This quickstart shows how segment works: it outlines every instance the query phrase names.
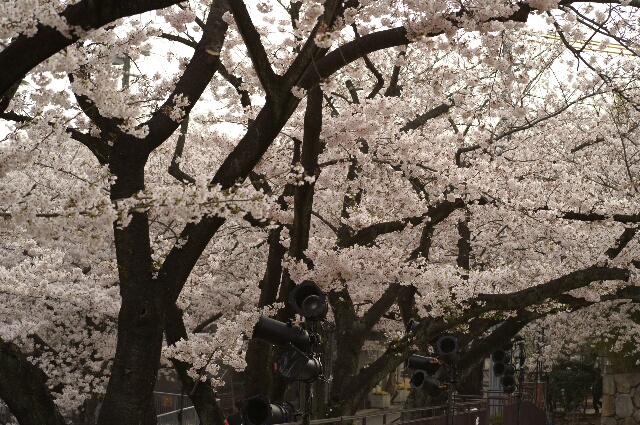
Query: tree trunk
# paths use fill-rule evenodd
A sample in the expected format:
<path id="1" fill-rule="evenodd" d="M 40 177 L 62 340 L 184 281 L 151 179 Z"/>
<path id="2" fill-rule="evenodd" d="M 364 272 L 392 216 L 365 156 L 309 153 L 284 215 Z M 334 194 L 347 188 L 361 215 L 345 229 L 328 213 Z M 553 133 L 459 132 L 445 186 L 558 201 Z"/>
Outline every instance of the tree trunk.
<path id="1" fill-rule="evenodd" d="M 165 306 L 163 291 L 153 277 L 148 218 L 146 212 L 133 212 L 131 220 L 126 227 L 114 222 L 115 244 L 119 275 L 120 292 L 122 299 L 118 319 L 116 352 L 104 401 L 99 414 L 98 425 L 129 424 L 144 425 L 157 423 L 153 392 L 157 376 L 164 332 Z M 135 150 L 137 140 L 131 136 L 129 140 L 118 140 L 110 164 L 110 171 L 117 177 L 111 188 L 111 200 L 128 198 L 144 188 L 144 167 L 147 157 Z"/>

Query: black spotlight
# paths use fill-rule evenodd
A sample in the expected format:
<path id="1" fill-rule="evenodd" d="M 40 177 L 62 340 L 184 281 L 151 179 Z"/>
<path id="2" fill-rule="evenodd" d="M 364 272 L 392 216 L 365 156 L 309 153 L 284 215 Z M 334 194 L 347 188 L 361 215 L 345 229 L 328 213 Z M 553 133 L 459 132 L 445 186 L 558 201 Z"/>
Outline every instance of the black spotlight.
<path id="1" fill-rule="evenodd" d="M 301 350 L 305 350 L 309 344 L 310 340 L 308 332 L 296 325 L 284 323 L 262 315 L 254 327 L 253 333 L 253 337 L 270 343 L 276 345 L 283 346 L 290 343 Z"/>
<path id="2" fill-rule="evenodd" d="M 424 391 L 431 396 L 438 396 L 445 392 L 448 386 L 442 384 L 437 380 L 433 377 L 428 375 L 426 371 L 422 370 L 418 370 L 411 375 L 410 384 L 411 388 Z"/>
<path id="3" fill-rule="evenodd" d="M 496 375 L 503 375 L 507 370 L 511 364 L 513 343 L 509 342 L 504 344 L 500 349 L 496 350 L 491 354 L 491 358 L 494 364 L 493 366 L 493 370 Z"/>
<path id="4" fill-rule="evenodd" d="M 504 373 L 501 378 L 501 384 L 503 388 L 503 392 L 509 394 L 515 392 L 516 388 L 516 379 L 514 375 L 515 373 L 515 368 L 511 365 L 507 365 Z"/>
<path id="5" fill-rule="evenodd" d="M 442 336 L 437 340 L 436 345 L 436 351 L 444 363 L 450 364 L 454 363 L 458 360 L 459 356 L 458 351 L 459 351 L 457 338 L 453 336 Z"/>
<path id="6" fill-rule="evenodd" d="M 293 345 L 289 344 L 279 354 L 274 366 L 279 375 L 289 382 L 299 380 L 306 383 L 310 383 L 316 380 L 322 373 L 322 365 L 319 359 L 308 356 Z"/>
<path id="7" fill-rule="evenodd" d="M 328 306 L 325 293 L 313 282 L 308 280 L 305 280 L 294 288 L 289 295 L 289 302 L 297 313 L 303 316 L 307 320 L 314 321 L 324 319 L 328 310 Z"/>
<path id="8" fill-rule="evenodd" d="M 441 366 L 441 362 L 439 360 L 432 357 L 426 357 L 414 354 L 409 357 L 407 363 L 407 368 L 415 370 L 421 370 L 425 371 L 429 375 L 433 375 L 438 372 Z"/>
<path id="9" fill-rule="evenodd" d="M 439 371 L 441 364 L 439 360 L 434 358 L 417 355 L 411 355 L 407 360 L 407 367 L 415 370 L 410 379 L 410 385 L 412 389 L 416 389 L 424 391 L 431 396 L 437 396 L 443 393 L 447 387 L 431 376 Z"/>
<path id="10" fill-rule="evenodd" d="M 505 345 L 500 349 L 497 350 L 492 353 L 491 358 L 494 364 L 493 366 L 493 370 L 496 375 L 503 375 L 507 366 L 511 364 L 511 354 L 509 345 Z"/>
<path id="11" fill-rule="evenodd" d="M 294 422 L 295 410 L 293 405 L 287 402 L 279 403 L 272 403 L 266 396 L 260 395 L 248 399 L 244 401 L 242 409 L 243 425 L 267 425 Z"/>

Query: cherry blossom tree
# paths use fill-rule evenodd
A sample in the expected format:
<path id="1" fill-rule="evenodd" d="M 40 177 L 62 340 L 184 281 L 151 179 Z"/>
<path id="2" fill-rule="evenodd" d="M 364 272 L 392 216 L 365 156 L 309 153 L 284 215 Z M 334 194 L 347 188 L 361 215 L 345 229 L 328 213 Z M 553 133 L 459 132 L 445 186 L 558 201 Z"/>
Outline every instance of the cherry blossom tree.
<path id="1" fill-rule="evenodd" d="M 223 418 L 214 400 L 220 363 L 244 368 L 244 342 L 261 312 L 283 320 L 296 318 L 284 301 L 296 282 L 312 278 L 328 293 L 338 346 L 327 406 L 336 414 L 352 412 L 369 390 L 409 355 L 426 350 L 434 336 L 453 331 L 463 334 L 469 353 L 461 362 L 469 370 L 494 345 L 533 321 L 568 310 L 609 308 L 612 302 L 636 299 L 637 151 L 637 2 L 506 1 L 416 2 L 331 0 L 252 4 L 238 0 L 205 2 L 55 2 L 37 6 L 15 0 L 3 6 L 0 63 L 11 63 L 0 71 L 0 116 L 4 124 L 0 168 L 4 241 L 1 269 L 0 395 L 21 423 L 62 423 L 77 410 L 87 418 L 100 398 L 99 424 L 156 423 L 153 389 L 160 365 L 173 365 L 204 423 L 222 424 Z M 262 390 L 281 397 L 286 386 L 269 374 L 269 347 L 251 340 L 246 355 L 251 394 Z M 363 370 L 357 370 L 357 357 L 372 329 L 398 333 L 404 326 L 389 319 L 395 310 L 403 322 L 418 317 L 420 325 L 391 343 L 383 356 Z M 143 74 L 143 53 L 165 45 L 167 73 Z M 136 71 L 120 86 L 120 70 L 112 65 L 113 56 L 126 58 Z M 615 43 L 624 54 L 611 55 L 607 43 Z"/>

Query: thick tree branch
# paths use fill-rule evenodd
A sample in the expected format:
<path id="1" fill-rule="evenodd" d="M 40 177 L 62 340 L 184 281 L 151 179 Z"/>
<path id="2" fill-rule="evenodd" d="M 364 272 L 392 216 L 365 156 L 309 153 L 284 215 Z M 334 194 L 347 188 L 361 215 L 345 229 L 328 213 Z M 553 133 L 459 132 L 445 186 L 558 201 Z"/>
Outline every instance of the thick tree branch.
<path id="1" fill-rule="evenodd" d="M 6 93 L 14 84 L 19 83 L 30 70 L 56 53 L 80 39 L 78 33 L 72 29 L 70 35 L 66 36 L 56 29 L 38 23 L 36 34 L 31 36 L 22 34 L 15 38 L 5 49 L 0 52 L 0 63 L 12 65 L 0 67 L 0 94 Z M 72 27 L 81 28 L 83 32 L 99 28 L 120 18 L 134 15 L 157 9 L 165 8 L 180 2 L 182 0 L 140 0 L 136 1 L 124 0 L 105 0 L 98 2 L 91 0 L 83 0 L 77 3 L 69 5 L 60 15 Z"/>
<path id="2" fill-rule="evenodd" d="M 228 11 L 227 1 L 213 1 L 202 36 L 196 47 L 193 55 L 169 98 L 159 108 L 144 125 L 149 127 L 149 131 L 143 142 L 150 151 L 156 148 L 169 138 L 181 123 L 172 119 L 170 115 L 176 105 L 176 97 L 186 97 L 189 104 L 182 109 L 184 116 L 188 115 L 208 85 L 218 68 L 220 54 L 228 26 L 221 17 Z"/>
<path id="3" fill-rule="evenodd" d="M 219 72 L 222 77 L 227 81 L 235 88 L 237 93 L 241 96 L 241 105 L 246 108 L 246 107 L 251 106 L 251 99 L 248 91 L 242 88 L 243 81 L 241 77 L 237 77 L 230 73 L 224 65 L 220 62 L 219 68 Z"/>
<path id="4" fill-rule="evenodd" d="M 277 91 L 280 78 L 273 70 L 262 42 L 259 34 L 253 23 L 243 0 L 228 0 L 232 12 L 239 31 L 244 41 L 255 71 L 267 96 L 273 96 Z"/>
<path id="5" fill-rule="evenodd" d="M 615 280 L 628 281 L 630 274 L 629 270 L 621 268 L 611 268 L 605 267 L 593 266 L 588 268 L 571 272 L 565 275 L 536 286 L 507 294 L 482 294 L 477 296 L 475 301 L 484 304 L 484 310 L 519 310 L 523 308 L 537 303 L 546 299 L 553 299 L 566 292 L 583 287 L 595 281 L 602 281 Z"/>
<path id="6" fill-rule="evenodd" d="M 25 115 L 18 114 L 14 112 L 10 111 L 6 112 L 4 112 L 0 113 L 0 118 L 3 119 L 22 123 L 31 121 L 33 118 L 30 117 Z"/>
<path id="7" fill-rule="evenodd" d="M 413 119 L 405 124 L 399 131 L 405 132 L 416 129 L 427 123 L 430 120 L 438 117 L 446 113 L 450 110 L 453 105 L 443 103 L 429 110 Z"/>
<path id="8" fill-rule="evenodd" d="M 421 216 L 409 217 L 401 220 L 378 223 L 373 224 L 358 231 L 352 236 L 345 237 L 339 240 L 337 245 L 344 248 L 355 245 L 365 245 L 371 243 L 379 236 L 383 234 L 404 230 L 410 224 L 417 225 L 428 219 L 432 222 L 438 223 L 456 209 L 464 207 L 464 203 L 462 199 L 457 199 L 453 202 L 445 200 L 429 208 L 427 212 Z"/>
<path id="9" fill-rule="evenodd" d="M 201 333 L 205 331 L 208 326 L 215 322 L 220 318 L 221 318 L 223 313 L 219 312 L 214 314 L 202 322 L 200 323 L 195 327 L 194 328 L 192 332 L 195 333 Z"/>
<path id="10" fill-rule="evenodd" d="M 168 169 L 168 173 L 182 183 L 186 183 L 193 184 L 197 180 L 182 170 L 180 166 L 186 139 L 186 135 L 188 130 L 189 116 L 187 115 L 180 125 L 180 134 L 177 140 L 176 145 L 172 159 Z"/>
<path id="11" fill-rule="evenodd" d="M 635 236 L 637 232 L 637 228 L 625 228 L 624 232 L 618 239 L 615 246 L 608 249 L 605 253 L 610 259 L 616 258 L 621 252 Z"/>
<path id="12" fill-rule="evenodd" d="M 366 54 L 363 59 L 367 68 L 373 74 L 376 79 L 376 83 L 371 91 L 367 97 L 369 99 L 374 98 L 384 85 L 384 79 L 382 74 L 375 66 Z M 360 37 L 356 24 L 351 24 L 356 38 Z"/>
<path id="13" fill-rule="evenodd" d="M 122 130 L 118 126 L 122 124 L 122 119 L 118 118 L 107 118 L 102 115 L 93 101 L 85 95 L 78 94 L 72 87 L 72 91 L 78 104 L 84 113 L 100 130 L 104 134 L 110 134 L 111 139 L 115 139 L 123 134 Z M 68 78 L 73 87 L 76 78 L 73 74 L 68 74 Z M 102 143 L 107 143 L 103 141 Z"/>
<path id="14" fill-rule="evenodd" d="M 371 33 L 356 39 L 339 47 L 314 63 L 316 65 L 308 69 L 297 84 L 300 88 L 308 89 L 323 79 L 327 78 L 338 70 L 356 60 L 368 54 L 378 50 L 410 44 L 414 41 L 404 26 Z M 527 4 L 520 2 L 510 16 L 489 18 L 489 21 L 498 21 L 502 22 L 509 21 L 526 22 L 529 15 L 533 9 Z M 445 30 L 439 30 L 420 34 L 424 37 L 433 37 L 442 34 Z M 457 16 L 453 15 L 447 18 L 453 25 L 457 25 L 459 21 Z M 466 13 L 466 11 L 459 11 L 458 15 Z"/>
<path id="15" fill-rule="evenodd" d="M 380 319 L 396 301 L 398 297 L 401 285 L 396 283 L 391 283 L 379 299 L 375 301 L 373 305 L 367 310 L 362 319 L 366 332 L 370 332 Z"/>
<path id="16" fill-rule="evenodd" d="M 312 30 L 305 43 L 299 51 L 293 62 L 283 76 L 282 80 L 283 86 L 289 89 L 294 85 L 302 87 L 298 82 L 301 77 L 307 72 L 314 68 L 316 61 L 326 53 L 327 49 L 321 48 L 316 45 L 315 39 L 319 32 L 329 30 L 335 21 L 337 15 L 342 11 L 337 9 L 342 2 L 341 0 L 327 0 L 324 4 L 324 12 Z M 296 5 L 295 14 L 297 15 L 300 7 Z M 307 89 L 311 87 L 303 87 Z"/>
<path id="17" fill-rule="evenodd" d="M 7 405 L 20 424 L 65 425 L 65 421 L 54 403 L 53 398 L 47 386 L 43 372 L 29 361 L 15 344 L 0 340 L 0 397 Z"/>
<path id="18" fill-rule="evenodd" d="M 390 97 L 397 97 L 401 95 L 401 87 L 399 84 L 399 78 L 401 69 L 401 65 L 395 65 L 392 71 L 392 75 L 388 86 L 384 94 L 385 96 Z M 400 52 L 399 57 L 403 57 L 406 56 L 406 51 L 404 50 Z"/>
<path id="19" fill-rule="evenodd" d="M 605 141 L 604 137 L 596 137 L 595 140 L 585 142 L 575 147 L 570 150 L 571 153 L 575 153 L 585 148 Z"/>
<path id="20" fill-rule="evenodd" d="M 0 114 L 4 113 L 8 108 L 10 103 L 21 84 L 21 80 L 17 81 L 4 93 L 0 92 Z M 12 119 L 10 118 L 4 118 L 7 119 Z"/>

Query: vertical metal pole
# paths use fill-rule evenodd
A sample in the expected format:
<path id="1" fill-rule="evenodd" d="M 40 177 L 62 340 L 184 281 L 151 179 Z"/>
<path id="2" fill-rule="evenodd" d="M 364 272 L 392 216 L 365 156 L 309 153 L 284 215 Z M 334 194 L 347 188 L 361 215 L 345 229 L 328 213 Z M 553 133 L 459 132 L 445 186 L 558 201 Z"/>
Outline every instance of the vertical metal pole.
<path id="1" fill-rule="evenodd" d="M 122 87 L 123 89 L 129 87 L 130 82 L 130 78 L 131 60 L 129 56 L 125 54 L 124 59 L 123 69 L 122 80 Z"/>
<path id="2" fill-rule="evenodd" d="M 520 425 L 521 421 L 521 405 L 523 392 L 524 372 L 524 344 L 521 340 L 519 343 L 519 363 L 520 367 L 519 374 L 519 386 L 517 408 L 517 425 Z"/>
<path id="3" fill-rule="evenodd" d="M 312 402 L 311 389 L 311 383 L 304 383 L 304 398 L 305 396 L 304 406 L 303 425 L 310 425 L 311 407 Z"/>
<path id="4" fill-rule="evenodd" d="M 310 425 L 310 420 L 312 409 L 312 390 L 311 383 L 304 383 L 304 404 L 303 425 Z M 313 321 L 309 321 L 305 320 L 306 325 L 309 332 L 313 335 L 317 335 L 317 322 Z M 314 345 L 318 343 L 315 341 L 306 349 L 306 354 L 312 354 L 314 351 Z"/>
<path id="5" fill-rule="evenodd" d="M 455 389 L 457 382 L 456 377 L 457 379 L 457 369 L 454 364 L 451 369 L 451 375 L 450 384 L 447 389 L 448 389 L 447 414 L 447 425 L 454 425 L 454 405 L 455 401 L 454 396 Z"/>

